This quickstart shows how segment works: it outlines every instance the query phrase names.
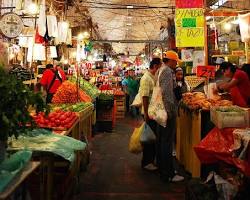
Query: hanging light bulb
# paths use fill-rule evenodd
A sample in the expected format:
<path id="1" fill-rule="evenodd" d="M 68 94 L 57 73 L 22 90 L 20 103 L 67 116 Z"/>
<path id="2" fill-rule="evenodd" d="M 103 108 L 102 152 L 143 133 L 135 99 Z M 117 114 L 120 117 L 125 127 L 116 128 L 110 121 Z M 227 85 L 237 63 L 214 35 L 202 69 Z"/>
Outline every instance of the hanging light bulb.
<path id="1" fill-rule="evenodd" d="M 38 14 L 39 12 L 39 8 L 37 4 L 33 2 L 30 4 L 29 5 L 27 9 L 27 12 L 32 15 Z"/>
<path id="2" fill-rule="evenodd" d="M 232 28 L 232 24 L 230 23 L 225 23 L 224 26 L 224 30 L 229 32 L 229 30 L 230 32 Z"/>

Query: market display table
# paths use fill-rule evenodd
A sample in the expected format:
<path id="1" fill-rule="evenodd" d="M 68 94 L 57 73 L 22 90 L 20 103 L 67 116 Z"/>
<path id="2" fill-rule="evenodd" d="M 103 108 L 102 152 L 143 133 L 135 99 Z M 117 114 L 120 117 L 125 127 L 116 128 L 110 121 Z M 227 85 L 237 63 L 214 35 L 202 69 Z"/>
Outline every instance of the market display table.
<path id="1" fill-rule="evenodd" d="M 184 165 L 185 169 L 191 173 L 193 177 L 201 177 L 201 165 L 199 160 L 193 148 L 193 147 L 197 145 L 201 140 L 214 126 L 210 120 L 210 112 L 208 111 L 199 110 L 194 112 L 187 111 L 183 108 L 179 108 L 179 115 L 177 119 L 176 145 L 176 154 L 177 158 L 180 162 L 180 163 Z"/>
<path id="2" fill-rule="evenodd" d="M 22 170 L 18 176 L 13 179 L 11 183 L 4 191 L 0 193 L 0 200 L 5 200 L 9 198 L 10 198 L 11 195 L 15 193 L 16 189 L 18 189 L 24 182 L 25 184 L 26 179 L 40 166 L 40 162 L 38 161 L 32 161 L 28 163 L 26 167 Z M 24 193 L 22 198 L 23 199 L 25 199 L 25 195 Z"/>
<path id="3" fill-rule="evenodd" d="M 239 158 L 234 155 L 234 150 L 235 145 L 237 146 L 236 142 L 238 142 L 234 139 L 240 139 L 241 141 L 241 135 L 234 132 L 236 129 L 232 128 L 228 128 L 222 129 L 214 128 L 214 129 L 210 131 L 208 135 L 198 144 L 194 148 L 196 153 L 200 160 L 202 164 L 208 164 L 215 163 L 219 161 L 222 161 L 227 163 L 233 165 L 242 171 L 246 176 L 250 177 L 250 149 L 249 145 L 247 146 L 246 153 L 246 158 L 243 160 Z"/>

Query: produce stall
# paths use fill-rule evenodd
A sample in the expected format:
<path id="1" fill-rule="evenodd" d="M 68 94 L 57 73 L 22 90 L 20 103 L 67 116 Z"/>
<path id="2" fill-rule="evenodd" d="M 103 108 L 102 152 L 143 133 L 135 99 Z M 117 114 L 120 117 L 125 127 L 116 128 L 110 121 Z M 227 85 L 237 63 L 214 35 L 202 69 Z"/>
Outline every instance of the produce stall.
<path id="1" fill-rule="evenodd" d="M 227 100 L 218 100 L 216 101 L 211 99 L 207 99 L 204 93 L 198 92 L 194 92 L 192 93 L 188 93 L 184 94 L 183 100 L 180 104 L 179 111 L 179 115 L 177 120 L 176 147 L 176 152 L 178 160 L 183 164 L 187 171 L 191 173 L 193 177 L 201 177 L 201 166 L 200 162 L 195 153 L 193 147 L 199 143 L 207 134 L 214 126 L 210 119 L 210 107 L 215 106 L 228 106 L 233 104 Z"/>

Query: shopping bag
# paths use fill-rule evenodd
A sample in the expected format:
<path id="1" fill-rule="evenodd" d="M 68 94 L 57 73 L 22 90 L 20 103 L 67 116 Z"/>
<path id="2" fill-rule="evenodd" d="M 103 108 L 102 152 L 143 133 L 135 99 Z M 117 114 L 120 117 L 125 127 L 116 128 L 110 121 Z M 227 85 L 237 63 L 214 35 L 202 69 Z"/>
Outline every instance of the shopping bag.
<path id="1" fill-rule="evenodd" d="M 140 142 L 143 143 L 151 143 L 155 141 L 156 139 L 156 137 L 154 133 L 150 127 L 147 123 L 144 123 L 144 128 L 140 138 Z"/>
<path id="2" fill-rule="evenodd" d="M 137 107 L 141 107 L 142 105 L 142 99 L 140 94 L 138 93 L 135 97 L 134 101 L 132 102 L 131 106 Z"/>
<path id="3" fill-rule="evenodd" d="M 159 85 L 159 79 L 161 72 L 160 72 L 158 76 L 157 82 L 156 85 L 153 89 L 152 97 L 148 108 L 148 114 L 150 118 L 154 120 L 160 125 L 164 127 L 166 127 L 167 117 L 167 113 L 163 102 L 162 95 L 162 91 L 160 86 Z"/>
<path id="4" fill-rule="evenodd" d="M 130 138 L 129 145 L 129 151 L 132 153 L 138 154 L 142 152 L 142 146 L 140 141 L 141 135 L 143 131 L 144 127 L 144 124 L 142 124 L 139 128 L 135 128 Z"/>

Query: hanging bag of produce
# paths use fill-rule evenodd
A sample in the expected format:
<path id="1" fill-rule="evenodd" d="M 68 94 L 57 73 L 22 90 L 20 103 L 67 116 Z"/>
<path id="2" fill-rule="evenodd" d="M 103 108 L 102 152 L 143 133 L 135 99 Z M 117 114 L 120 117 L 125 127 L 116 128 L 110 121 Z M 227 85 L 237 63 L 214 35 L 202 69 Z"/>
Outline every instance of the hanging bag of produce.
<path id="1" fill-rule="evenodd" d="M 155 142 L 156 138 L 155 134 L 154 133 L 148 124 L 144 122 L 143 125 L 144 123 L 144 128 L 140 138 L 140 142 L 143 144 L 144 143 L 150 143 Z"/>
<path id="2" fill-rule="evenodd" d="M 167 117 L 167 112 L 166 112 L 162 97 L 162 91 L 160 86 L 159 85 L 159 78 L 162 71 L 160 71 L 158 76 L 156 85 L 153 89 L 152 97 L 149 105 L 148 112 L 149 117 L 154 120 L 159 124 L 164 127 L 166 127 Z"/>
<path id="3" fill-rule="evenodd" d="M 142 133 L 144 129 L 144 122 L 139 128 L 135 128 L 130 138 L 129 145 L 129 151 L 132 153 L 138 154 L 142 152 L 142 146 L 140 140 Z"/>

